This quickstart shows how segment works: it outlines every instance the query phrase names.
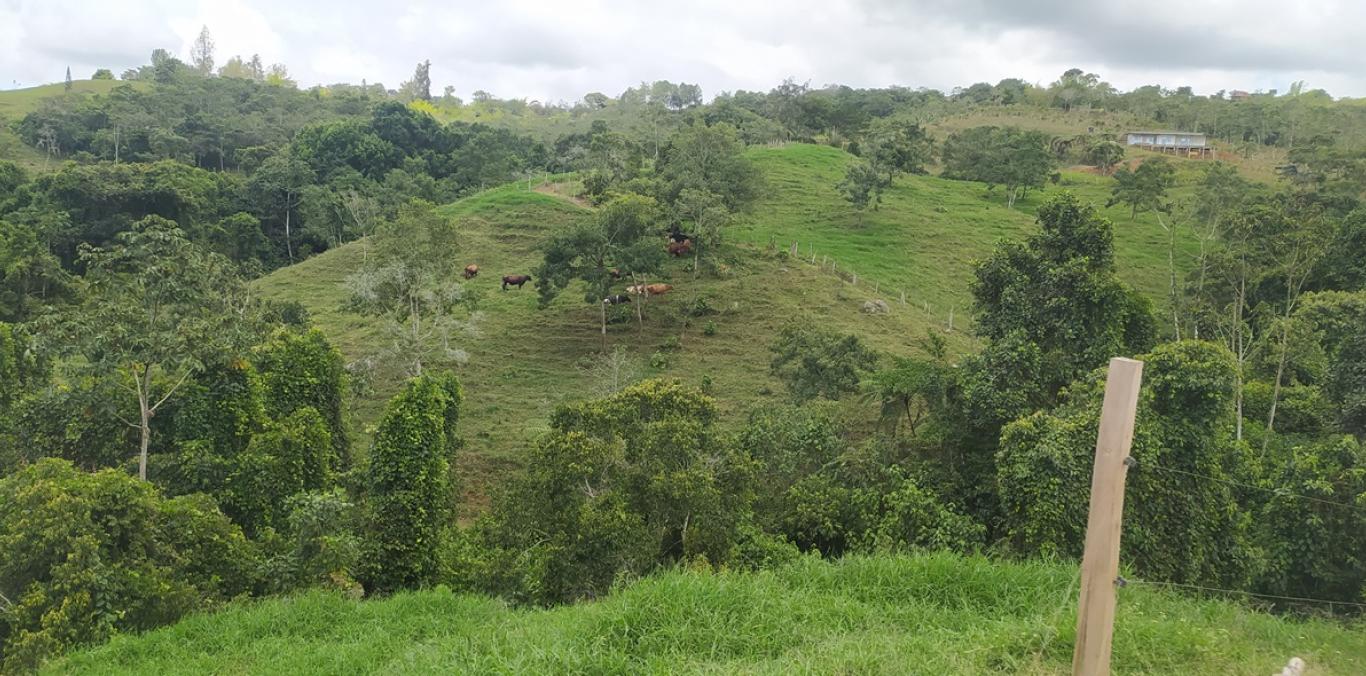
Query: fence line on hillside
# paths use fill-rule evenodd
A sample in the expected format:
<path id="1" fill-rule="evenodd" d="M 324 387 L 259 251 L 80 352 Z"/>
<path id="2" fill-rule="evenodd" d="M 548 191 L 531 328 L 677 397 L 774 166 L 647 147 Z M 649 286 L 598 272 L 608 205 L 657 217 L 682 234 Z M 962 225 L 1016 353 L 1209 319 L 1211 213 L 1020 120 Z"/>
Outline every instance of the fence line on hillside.
<path id="1" fill-rule="evenodd" d="M 855 270 L 847 265 L 841 266 L 835 258 L 827 254 L 821 254 L 816 250 L 814 243 L 808 242 L 804 251 L 799 241 L 794 240 L 785 248 L 784 253 L 793 260 L 810 265 L 852 286 L 871 290 L 872 300 L 881 300 L 889 306 L 894 302 L 905 308 L 919 310 L 931 323 L 939 325 L 946 333 L 953 333 L 957 327 L 956 320 L 957 310 L 956 306 L 950 306 L 945 314 L 937 316 L 934 312 L 935 308 L 926 299 L 920 299 L 920 305 L 916 304 L 914 295 L 909 295 L 904 287 L 889 287 L 887 292 L 892 301 L 885 300 L 882 295 L 880 280 L 869 280 L 866 276 L 861 278 Z M 777 236 L 770 236 L 769 250 L 779 250 Z"/>

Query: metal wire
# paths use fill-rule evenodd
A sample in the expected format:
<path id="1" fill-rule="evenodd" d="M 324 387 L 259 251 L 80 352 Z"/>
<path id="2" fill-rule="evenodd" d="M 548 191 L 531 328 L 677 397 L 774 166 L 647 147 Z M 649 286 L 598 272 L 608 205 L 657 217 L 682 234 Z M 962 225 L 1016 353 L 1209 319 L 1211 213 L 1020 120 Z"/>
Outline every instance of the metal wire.
<path id="1" fill-rule="evenodd" d="M 1252 597 L 1309 603 L 1349 606 L 1362 608 L 1366 608 L 1366 603 L 1337 600 L 1277 595 L 1254 592 L 1207 587 L 1199 585 L 1169 582 L 1157 582 L 1142 580 L 1125 579 L 1126 584 L 1135 584 L 1172 587 L 1230 594 L 1235 594 Z"/>
<path id="2" fill-rule="evenodd" d="M 1344 502 L 1339 502 L 1311 496 L 1296 494 L 1282 488 L 1269 488 L 1177 469 L 1163 467 L 1153 464 L 1137 463 L 1140 469 L 1146 468 L 1161 472 L 1179 474 L 1240 487 L 1271 493 L 1278 496 L 1292 497 L 1352 510 L 1366 512 L 1366 507 Z"/>

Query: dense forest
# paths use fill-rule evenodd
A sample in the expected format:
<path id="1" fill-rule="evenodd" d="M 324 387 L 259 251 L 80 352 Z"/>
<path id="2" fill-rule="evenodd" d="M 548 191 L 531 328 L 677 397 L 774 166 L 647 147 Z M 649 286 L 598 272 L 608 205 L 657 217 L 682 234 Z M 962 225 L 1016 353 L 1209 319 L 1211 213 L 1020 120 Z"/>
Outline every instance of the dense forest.
<path id="1" fill-rule="evenodd" d="M 1366 104 L 1316 91 L 1202 94 L 1153 86 L 1120 93 L 1095 75 L 1072 69 L 1046 87 L 1011 79 L 952 90 L 817 88 L 789 80 L 766 92 L 723 92 L 707 100 L 698 85 L 658 82 L 563 104 L 432 94 L 427 61 L 396 90 L 372 83 L 297 88 L 284 68 L 249 59 L 184 63 L 161 51 L 103 95 L 55 95 L 8 125 L 33 155 L 0 165 L 0 669 L 23 672 L 60 653 L 235 600 L 321 587 L 367 596 L 440 584 L 542 607 L 598 597 L 626 581 L 677 565 L 759 570 L 809 555 L 952 549 L 1014 558 L 1079 556 L 1105 361 L 1120 354 L 1146 361 L 1124 535 L 1124 565 L 1140 579 L 1361 604 L 1366 596 Z M 854 155 L 837 188 L 861 222 L 894 183 L 929 174 L 978 184 L 1012 208 L 1078 164 L 1106 178 L 1111 204 L 1156 216 L 1171 235 L 1157 257 L 1174 256 L 1178 228 L 1199 242 L 1191 272 L 1170 265 L 1168 294 L 1150 298 L 1118 277 L 1114 224 L 1094 204 L 1062 190 L 1037 205 L 1037 230 L 974 265 L 969 351 L 950 350 L 941 332 L 906 337 L 900 352 L 876 351 L 854 331 L 793 316 L 775 333 L 750 337 L 771 347 L 767 372 L 786 388 L 748 402 L 742 424 L 724 424 L 708 389 L 671 380 L 614 377 L 601 398 L 561 406 L 512 470 L 471 507 L 457 471 L 469 396 L 461 385 L 459 337 L 483 312 L 458 248 L 469 223 L 436 207 L 509 182 L 569 175 L 587 216 L 535 243 L 538 266 L 528 272 L 541 308 L 569 295 L 601 326 L 605 359 L 608 325 L 661 321 L 647 303 L 672 289 L 646 281 L 720 276 L 752 252 L 727 233 L 753 214 L 770 180 L 745 154 L 753 145 L 828 144 Z M 365 256 L 346 279 L 344 311 L 385 328 L 386 350 L 350 361 L 297 303 L 262 300 L 252 279 L 360 239 Z M 1115 135 L 1127 121 L 1209 134 L 1226 161 L 1195 163 L 1126 149 Z M 364 394 L 376 359 L 404 378 L 376 420 L 359 421 L 349 402 Z M 999 119 L 1083 118 L 1087 134 L 1055 134 Z M 1239 158 L 1275 157 L 1272 181 L 1248 178 Z M 681 312 L 703 333 L 716 309 L 695 301 Z M 987 112 L 993 122 L 945 131 L 935 124 Z"/>

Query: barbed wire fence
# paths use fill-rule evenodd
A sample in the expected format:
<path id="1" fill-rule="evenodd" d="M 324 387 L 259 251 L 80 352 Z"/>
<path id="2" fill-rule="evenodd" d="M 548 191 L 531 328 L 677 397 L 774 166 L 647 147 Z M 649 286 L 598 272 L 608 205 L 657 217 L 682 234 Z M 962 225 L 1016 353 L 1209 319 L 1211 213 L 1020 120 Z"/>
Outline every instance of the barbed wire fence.
<path id="1" fill-rule="evenodd" d="M 1121 576 L 1116 581 L 1116 585 L 1121 588 L 1130 585 L 1179 589 L 1207 594 L 1248 599 L 1260 599 L 1285 605 L 1308 606 L 1327 609 L 1329 616 L 1337 615 L 1339 610 L 1349 610 L 1355 613 L 1366 611 L 1366 602 L 1355 600 L 1319 598 L 1215 587 L 1191 583 L 1157 580 L 1127 579 Z M 1165 467 L 1152 462 L 1143 462 L 1131 457 L 1127 461 L 1130 467 L 1140 472 L 1149 471 L 1176 476 L 1180 476 L 1216 484 L 1267 494 L 1276 498 L 1297 500 L 1307 504 L 1322 505 L 1361 515 L 1366 515 L 1366 506 L 1296 492 L 1285 486 L 1274 487 L 1249 483 L 1172 467 Z M 1175 491 L 1169 488 L 1158 486 L 1159 490 Z"/>
<path id="2" fill-rule="evenodd" d="M 890 309 L 892 302 L 907 310 L 920 312 L 931 324 L 939 326 L 945 332 L 952 333 L 962 328 L 963 318 L 957 307 L 951 304 L 945 311 L 932 305 L 927 299 L 915 297 L 914 293 L 908 295 L 905 286 L 889 286 L 884 296 L 879 280 L 862 277 L 850 266 L 840 264 L 838 260 L 827 254 L 820 254 L 816 249 L 814 243 L 808 242 L 804 251 L 799 241 L 794 240 L 785 249 L 787 256 L 792 260 L 807 264 L 852 286 L 871 291 L 872 300 L 885 302 Z M 770 236 L 769 247 L 773 251 L 781 250 L 776 236 Z"/>

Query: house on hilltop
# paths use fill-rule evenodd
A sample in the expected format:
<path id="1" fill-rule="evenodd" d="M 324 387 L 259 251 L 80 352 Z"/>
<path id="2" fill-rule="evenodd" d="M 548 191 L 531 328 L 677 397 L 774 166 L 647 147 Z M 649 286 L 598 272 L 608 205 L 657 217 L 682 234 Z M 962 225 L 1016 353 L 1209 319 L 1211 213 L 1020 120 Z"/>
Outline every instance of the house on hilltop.
<path id="1" fill-rule="evenodd" d="M 1170 131 L 1132 131 L 1125 134 L 1126 145 L 1171 154 L 1183 154 L 1189 157 L 1199 157 L 1204 158 L 1213 156 L 1213 148 L 1209 146 L 1206 135 L 1202 133 Z"/>

